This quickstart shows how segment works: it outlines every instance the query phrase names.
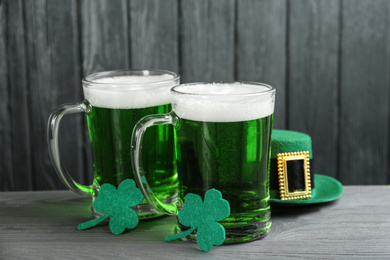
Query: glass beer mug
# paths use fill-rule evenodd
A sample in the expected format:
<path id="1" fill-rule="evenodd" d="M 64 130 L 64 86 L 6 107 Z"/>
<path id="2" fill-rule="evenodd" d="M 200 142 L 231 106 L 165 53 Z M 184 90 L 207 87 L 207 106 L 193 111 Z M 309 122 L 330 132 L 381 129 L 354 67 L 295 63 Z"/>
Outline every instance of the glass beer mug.
<path id="1" fill-rule="evenodd" d="M 185 84 L 174 87 L 171 91 L 173 97 L 171 113 L 146 116 L 137 123 L 132 133 L 132 159 L 138 185 L 148 202 L 158 211 L 167 214 L 176 215 L 183 206 L 184 199 L 188 193 L 195 193 L 203 198 L 207 190 L 214 188 L 221 192 L 223 198 L 230 203 L 230 216 L 219 223 L 225 227 L 226 235 L 225 243 L 234 243 L 248 241 L 262 237 L 269 232 L 271 226 L 269 196 L 269 174 L 270 146 L 275 96 L 275 88 L 265 84 L 248 82 L 238 82 L 236 83 L 199 83 Z M 143 143 L 141 148 L 141 143 L 148 131 L 147 127 L 165 125 L 170 124 L 174 126 L 175 157 L 179 183 L 178 192 L 178 199 L 176 203 L 166 203 L 160 200 L 153 187 L 149 187 L 151 176 L 141 155 L 144 149 L 153 149 L 153 145 Z M 178 231 L 187 229 L 177 224 Z M 191 234 L 190 238 L 196 239 L 196 234 Z"/>
<path id="2" fill-rule="evenodd" d="M 109 183 L 117 187 L 125 179 L 134 179 L 130 156 L 131 146 L 129 134 L 138 120 L 151 113 L 168 113 L 171 109 L 171 98 L 170 89 L 179 84 L 179 76 L 173 72 L 157 70 L 124 70 L 101 72 L 87 76 L 82 81 L 85 100 L 81 103 L 67 104 L 61 106 L 54 110 L 49 119 L 48 126 L 48 135 L 49 151 L 55 170 L 67 188 L 79 194 L 89 194 L 94 198 L 97 194 L 100 186 L 105 183 Z M 89 185 L 83 185 L 72 179 L 61 161 L 58 143 L 58 130 L 61 118 L 65 115 L 80 112 L 86 113 L 92 152 L 93 168 L 93 183 Z M 141 153 L 147 167 L 151 187 L 155 189 L 156 195 L 160 200 L 168 202 L 177 199 L 177 175 L 174 170 L 173 137 L 173 128 L 167 125 L 158 127 L 145 135 L 145 142 L 151 148 Z M 161 215 L 144 200 L 141 204 L 133 208 L 141 219 Z"/>

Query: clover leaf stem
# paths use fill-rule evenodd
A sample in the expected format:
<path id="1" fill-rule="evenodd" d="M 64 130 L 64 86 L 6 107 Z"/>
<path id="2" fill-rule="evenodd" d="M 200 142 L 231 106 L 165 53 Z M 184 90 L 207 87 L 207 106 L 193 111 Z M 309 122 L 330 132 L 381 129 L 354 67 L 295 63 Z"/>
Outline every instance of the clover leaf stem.
<path id="1" fill-rule="evenodd" d="M 108 214 L 106 214 L 102 216 L 96 219 L 95 219 L 82 223 L 78 226 L 78 230 L 83 230 L 91 228 L 97 225 L 109 217 L 111 216 Z"/>
<path id="2" fill-rule="evenodd" d="M 169 236 L 165 237 L 165 241 L 170 241 L 182 238 L 191 234 L 197 227 L 192 227 L 192 228 L 184 232 Z"/>

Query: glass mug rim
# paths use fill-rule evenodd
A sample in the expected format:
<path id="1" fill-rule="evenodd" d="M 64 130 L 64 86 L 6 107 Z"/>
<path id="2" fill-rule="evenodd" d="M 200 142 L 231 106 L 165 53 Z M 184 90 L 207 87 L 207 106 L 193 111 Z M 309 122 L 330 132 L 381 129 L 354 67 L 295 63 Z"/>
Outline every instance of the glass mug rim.
<path id="1" fill-rule="evenodd" d="M 82 81 L 83 87 L 88 88 L 107 86 L 111 86 L 111 89 L 115 90 L 115 86 L 119 86 L 123 88 L 125 86 L 130 90 L 145 89 L 145 86 L 152 87 L 159 87 L 160 85 L 164 85 L 173 81 L 176 81 L 180 79 L 180 77 L 177 73 L 170 71 L 166 70 L 154 69 L 124 69 L 122 70 L 118 70 L 104 71 L 93 73 L 83 77 Z M 96 81 L 96 79 L 109 78 L 121 76 L 140 76 L 142 77 L 163 75 L 167 74 L 172 76 L 172 78 L 166 79 L 156 79 L 155 81 L 141 82 L 103 82 Z"/>
<path id="2" fill-rule="evenodd" d="M 210 83 L 206 82 L 196 82 L 190 83 L 180 84 L 172 88 L 171 89 L 171 94 L 176 95 L 194 97 L 212 97 L 210 98 L 217 97 L 252 97 L 270 94 L 276 91 L 275 87 L 264 83 L 259 82 L 247 81 L 237 81 L 233 82 L 223 81 L 215 82 Z M 261 86 L 266 88 L 264 89 L 258 90 L 250 92 L 240 93 L 220 93 L 198 92 L 194 92 L 182 90 L 183 89 L 188 88 L 192 86 L 198 86 L 200 85 L 227 85 L 231 86 L 238 85 L 236 86 L 242 85 Z"/>

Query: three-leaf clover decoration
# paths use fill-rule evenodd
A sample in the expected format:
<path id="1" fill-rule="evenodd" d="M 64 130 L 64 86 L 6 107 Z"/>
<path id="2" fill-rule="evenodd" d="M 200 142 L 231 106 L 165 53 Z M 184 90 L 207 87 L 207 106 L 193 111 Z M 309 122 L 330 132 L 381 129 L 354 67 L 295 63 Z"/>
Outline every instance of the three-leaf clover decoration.
<path id="1" fill-rule="evenodd" d="M 203 202 L 200 196 L 192 193 L 187 194 L 185 200 L 183 209 L 179 212 L 178 216 L 179 222 L 183 225 L 191 228 L 184 232 L 166 237 L 164 241 L 170 241 L 185 237 L 197 229 L 197 243 L 200 249 L 204 251 L 208 251 L 215 245 L 220 245 L 226 240 L 225 230 L 223 226 L 216 221 L 221 221 L 230 215 L 230 205 L 222 196 L 221 192 L 215 189 L 211 189 L 206 192 L 205 197 Z"/>
<path id="2" fill-rule="evenodd" d="M 139 221 L 137 214 L 131 207 L 135 206 L 142 202 L 143 196 L 140 190 L 136 186 L 134 180 L 126 179 L 118 185 L 118 189 L 114 186 L 107 183 L 102 185 L 99 191 L 99 193 L 93 204 L 93 208 L 100 213 L 104 213 L 104 215 L 99 218 L 83 223 L 78 226 L 79 230 L 87 229 L 97 225 L 110 216 L 109 226 L 113 234 L 119 235 L 123 233 L 127 227 L 128 230 L 136 227 Z"/>

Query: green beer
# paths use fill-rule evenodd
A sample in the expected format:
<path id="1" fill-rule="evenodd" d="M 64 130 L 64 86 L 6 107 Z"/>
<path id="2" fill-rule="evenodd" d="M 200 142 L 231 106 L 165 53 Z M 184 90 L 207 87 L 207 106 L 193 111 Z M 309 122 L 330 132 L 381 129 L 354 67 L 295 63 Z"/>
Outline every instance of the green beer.
<path id="1" fill-rule="evenodd" d="M 247 241 L 261 237 L 268 233 L 271 226 L 269 196 L 269 157 L 271 134 L 273 124 L 274 92 L 270 86 L 254 83 L 217 83 L 212 84 L 190 84 L 178 86 L 173 89 L 173 111 L 179 119 L 175 127 L 175 148 L 176 162 L 179 179 L 178 201 L 183 201 L 188 193 L 194 193 L 203 197 L 207 190 L 214 188 L 220 191 L 222 195 L 230 204 L 230 216 L 219 223 L 225 227 L 227 239 L 224 243 L 231 243 Z M 187 229 L 179 225 L 179 229 Z"/>
<path id="2" fill-rule="evenodd" d="M 130 153 L 131 149 L 130 145 L 131 137 L 131 133 L 136 122 L 146 115 L 153 113 L 158 114 L 165 113 L 170 111 L 170 105 L 161 105 L 159 106 L 135 109 L 115 109 L 90 106 L 90 111 L 87 116 L 93 161 L 94 175 L 94 182 L 99 186 L 105 183 L 109 183 L 116 186 L 122 181 L 129 178 L 134 179 L 132 168 Z M 156 195 L 159 199 L 164 201 L 172 197 L 176 194 L 177 182 L 177 176 L 174 171 L 173 166 L 173 130 L 171 126 L 165 125 L 161 125 L 147 131 L 144 138 L 144 144 L 150 148 L 143 150 L 142 157 L 149 175 L 149 184 L 155 191 Z"/>
<path id="3" fill-rule="evenodd" d="M 178 84 L 179 79 L 176 74 L 163 71 L 116 71 L 112 72 L 92 74 L 83 80 L 83 87 L 86 103 L 89 109 L 87 116 L 88 126 L 91 144 L 94 176 L 94 185 L 98 187 L 107 182 L 117 187 L 124 179 L 134 179 L 131 157 L 131 134 L 135 124 L 143 117 L 149 114 L 161 114 L 169 112 L 171 108 L 171 101 L 170 88 Z M 156 192 L 156 196 L 161 200 L 169 202 L 175 200 L 177 195 L 177 174 L 174 169 L 173 126 L 163 125 L 149 130 L 145 135 L 144 141 L 148 148 L 143 150 L 142 159 L 145 163 L 150 186 Z M 159 214 L 145 200 L 135 208 L 140 218 L 152 217 Z"/>
<path id="4" fill-rule="evenodd" d="M 268 179 L 269 150 L 272 125 L 272 115 L 259 119 L 241 122 L 204 122 L 181 119 L 180 124 L 175 130 L 177 170 L 179 174 L 179 199 L 184 201 L 186 194 L 193 193 L 203 196 L 206 191 L 212 188 L 218 189 L 231 206 L 230 216 L 221 222 L 229 236 L 229 228 L 243 227 L 243 232 L 237 240 L 245 239 L 252 240 L 254 230 L 259 233 L 264 232 L 270 225 L 270 213 Z"/>

